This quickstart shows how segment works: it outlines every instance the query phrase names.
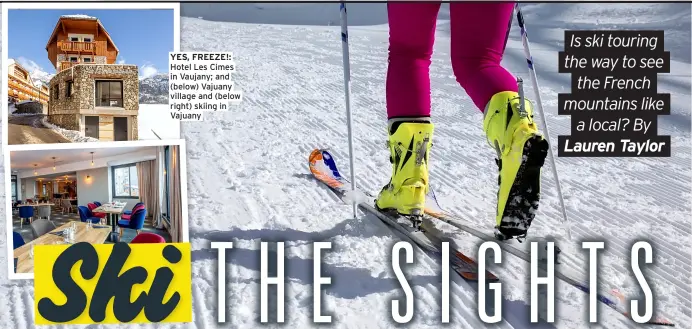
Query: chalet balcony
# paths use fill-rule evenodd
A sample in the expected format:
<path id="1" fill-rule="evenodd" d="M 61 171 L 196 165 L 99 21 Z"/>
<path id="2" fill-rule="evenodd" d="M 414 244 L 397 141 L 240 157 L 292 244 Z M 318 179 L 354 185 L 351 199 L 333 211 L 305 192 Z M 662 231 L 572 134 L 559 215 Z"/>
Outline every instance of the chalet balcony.
<path id="1" fill-rule="evenodd" d="M 95 52 L 97 47 L 96 46 L 96 42 L 84 42 L 62 41 L 58 41 L 58 47 L 60 51 L 69 52 Z"/>
<path id="2" fill-rule="evenodd" d="M 29 85 L 28 83 L 18 81 L 12 78 L 10 78 L 8 82 L 8 87 L 9 87 L 8 91 L 10 94 L 14 93 L 18 94 L 20 93 L 24 95 L 29 95 L 36 98 L 44 98 L 47 100 L 48 94 L 47 96 L 47 91 L 41 92 L 41 88 Z"/>
<path id="3" fill-rule="evenodd" d="M 62 71 L 70 68 L 79 64 L 82 64 L 79 62 L 72 62 L 66 61 L 63 61 L 59 62 L 59 71 Z"/>

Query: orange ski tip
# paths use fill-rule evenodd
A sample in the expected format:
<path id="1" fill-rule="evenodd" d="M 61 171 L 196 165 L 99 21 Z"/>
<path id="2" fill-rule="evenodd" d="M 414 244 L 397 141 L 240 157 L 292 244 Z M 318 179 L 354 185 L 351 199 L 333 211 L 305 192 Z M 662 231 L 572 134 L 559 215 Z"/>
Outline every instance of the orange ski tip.
<path id="1" fill-rule="evenodd" d="M 322 156 L 322 151 L 318 149 L 314 149 L 311 153 L 309 157 L 309 162 L 312 164 L 316 163 L 315 162 L 323 159 Z"/>

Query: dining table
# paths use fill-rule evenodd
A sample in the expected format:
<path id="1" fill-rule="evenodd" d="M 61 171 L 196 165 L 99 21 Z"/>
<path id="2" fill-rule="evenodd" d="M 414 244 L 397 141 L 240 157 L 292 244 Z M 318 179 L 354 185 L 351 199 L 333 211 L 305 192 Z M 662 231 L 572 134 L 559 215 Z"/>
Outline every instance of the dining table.
<path id="1" fill-rule="evenodd" d="M 112 227 L 112 231 L 108 240 L 114 243 L 118 242 L 119 236 L 116 229 L 117 225 L 116 224 L 119 216 L 123 213 L 125 209 L 126 203 L 107 203 L 100 206 L 92 210 L 92 213 L 106 213 L 110 222 Z"/>
<path id="2" fill-rule="evenodd" d="M 44 206 L 54 206 L 54 204 L 52 203 L 23 203 L 25 204 L 20 204 L 16 206 L 19 207 L 25 207 L 29 206 L 33 207 Z"/>
<path id="3" fill-rule="evenodd" d="M 103 225 L 98 225 L 94 224 L 90 228 L 86 222 L 70 221 L 42 235 L 18 248 L 13 251 L 16 264 L 15 273 L 33 273 L 33 246 L 38 245 L 67 244 L 72 244 L 80 242 L 87 242 L 91 244 L 103 244 L 111 231 L 110 227 Z M 73 241 L 66 241 L 62 234 L 64 230 L 70 227 L 73 222 L 75 225 L 75 232 Z"/>

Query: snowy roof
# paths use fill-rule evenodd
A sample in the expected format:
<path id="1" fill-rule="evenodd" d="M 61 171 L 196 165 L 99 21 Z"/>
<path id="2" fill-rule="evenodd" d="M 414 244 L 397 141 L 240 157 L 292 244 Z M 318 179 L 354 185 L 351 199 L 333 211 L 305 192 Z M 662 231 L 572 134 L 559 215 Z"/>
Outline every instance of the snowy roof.
<path id="1" fill-rule="evenodd" d="M 14 59 L 10 58 L 9 58 L 7 62 L 6 68 L 7 67 L 11 66 L 11 65 L 16 63 Z"/>
<path id="2" fill-rule="evenodd" d="M 118 48 L 113 41 L 110 35 L 103 26 L 101 22 L 98 18 L 92 16 L 80 14 L 74 14 L 72 15 L 64 15 L 60 16 L 48 41 L 46 45 L 45 49 L 48 50 L 50 44 L 54 39 L 59 29 L 61 23 L 64 19 L 85 20 L 94 21 L 98 24 L 98 28 L 100 28 L 106 36 L 108 40 L 112 45 L 115 48 L 116 52 L 120 52 Z"/>
<path id="3" fill-rule="evenodd" d="M 72 15 L 62 15 L 61 18 L 75 19 L 92 20 L 97 20 L 97 18 L 92 16 L 85 15 L 79 14 L 76 14 Z"/>

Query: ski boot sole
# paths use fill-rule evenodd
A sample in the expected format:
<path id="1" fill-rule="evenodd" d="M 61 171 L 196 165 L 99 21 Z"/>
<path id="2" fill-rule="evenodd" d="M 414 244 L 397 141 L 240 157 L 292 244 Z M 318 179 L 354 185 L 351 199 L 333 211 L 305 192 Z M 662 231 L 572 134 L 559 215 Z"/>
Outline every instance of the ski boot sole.
<path id="1" fill-rule="evenodd" d="M 524 144 L 522 162 L 516 176 L 516 178 L 510 191 L 507 204 L 504 209 L 503 218 L 500 226 L 496 228 L 495 237 L 500 240 L 506 240 L 519 237 L 525 237 L 537 211 L 540 199 L 540 176 L 549 148 L 548 141 L 540 136 L 533 136 Z M 504 218 L 510 218 L 510 221 L 505 222 Z"/>
<path id="2" fill-rule="evenodd" d="M 376 210 L 393 217 L 401 217 L 405 218 L 411 222 L 413 228 L 417 230 L 422 230 L 422 221 L 424 213 L 424 210 L 420 209 L 413 209 L 410 214 L 404 214 L 400 213 L 397 209 L 393 208 L 379 208 L 375 202 L 375 208 Z"/>

